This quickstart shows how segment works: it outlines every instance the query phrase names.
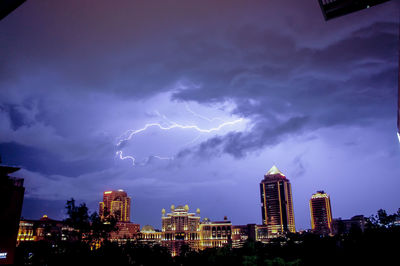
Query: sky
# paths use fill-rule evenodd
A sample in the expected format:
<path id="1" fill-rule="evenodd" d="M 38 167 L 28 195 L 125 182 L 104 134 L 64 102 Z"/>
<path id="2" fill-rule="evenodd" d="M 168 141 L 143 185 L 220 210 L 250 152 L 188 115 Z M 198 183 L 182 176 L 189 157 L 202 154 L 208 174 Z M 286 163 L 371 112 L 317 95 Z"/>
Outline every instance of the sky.
<path id="1" fill-rule="evenodd" d="M 398 60 L 399 2 L 393 1 L 326 22 L 316 0 L 258 1 L 227 0 L 143 1 L 135 0 L 105 1 L 74 0 L 68 1 L 32 0 L 25 3 L 0 22 L 0 153 L 4 164 L 15 165 L 23 168 L 14 175 L 25 179 L 25 195 L 22 216 L 28 219 L 39 219 L 44 213 L 54 219 L 65 219 L 65 202 L 72 197 L 79 203 L 86 202 L 91 212 L 97 211 L 104 190 L 124 189 L 132 199 L 131 220 L 142 225 L 148 224 L 161 228 L 161 208 L 169 209 L 171 205 L 189 205 L 191 212 L 200 207 L 202 217 L 220 221 L 225 215 L 235 224 L 262 223 L 259 184 L 266 172 L 275 164 L 292 183 L 296 230 L 310 228 L 309 199 L 317 190 L 325 190 L 331 198 L 333 216 L 346 219 L 359 214 L 369 216 L 381 208 L 394 213 L 400 206 L 400 146 L 396 134 Z"/>

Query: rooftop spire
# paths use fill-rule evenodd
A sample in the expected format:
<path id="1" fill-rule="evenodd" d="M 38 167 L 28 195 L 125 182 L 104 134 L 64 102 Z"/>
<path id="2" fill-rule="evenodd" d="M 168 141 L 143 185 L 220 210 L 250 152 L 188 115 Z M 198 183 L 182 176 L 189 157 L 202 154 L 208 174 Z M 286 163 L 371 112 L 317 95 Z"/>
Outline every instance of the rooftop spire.
<path id="1" fill-rule="evenodd" d="M 274 164 L 271 169 L 265 174 L 268 175 L 274 175 L 278 174 L 284 176 L 285 176 Z"/>

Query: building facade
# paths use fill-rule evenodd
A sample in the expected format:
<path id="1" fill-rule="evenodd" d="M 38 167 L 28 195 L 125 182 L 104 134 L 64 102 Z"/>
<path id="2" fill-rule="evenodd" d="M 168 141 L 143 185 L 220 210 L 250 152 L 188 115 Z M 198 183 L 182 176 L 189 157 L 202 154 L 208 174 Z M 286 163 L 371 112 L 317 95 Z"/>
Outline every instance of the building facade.
<path id="1" fill-rule="evenodd" d="M 115 191 L 105 191 L 103 194 L 103 201 L 99 203 L 99 216 L 102 218 L 112 215 L 116 217 L 118 222 L 130 222 L 130 212 L 131 198 L 127 196 L 126 192 L 122 190 Z"/>
<path id="2" fill-rule="evenodd" d="M 159 245 L 161 245 L 162 233 L 161 231 L 154 229 L 155 228 L 149 225 L 144 225 L 138 234 L 137 237 L 137 241 L 142 244 L 150 246 Z"/>
<path id="3" fill-rule="evenodd" d="M 192 250 L 199 251 L 207 248 L 220 247 L 227 245 L 232 244 L 232 224 L 225 216 L 223 221 L 211 221 L 207 218 L 200 222 L 200 209 L 196 209 L 196 213 L 189 213 L 189 205 L 175 207 L 173 204 L 171 207 L 171 213 L 166 214 L 165 209 L 162 209 L 162 223 L 161 242 L 162 246 L 167 247 L 172 255 L 173 256 L 179 255 L 182 250 L 182 247 L 185 246 Z M 158 235 L 157 232 L 148 229 L 146 230 L 142 229 L 141 236 L 142 241 L 147 242 L 145 241 L 157 242 Z"/>
<path id="4" fill-rule="evenodd" d="M 284 174 L 274 165 L 264 176 L 264 178 L 260 184 L 262 219 L 262 223 L 267 226 L 268 236 L 270 238 L 282 236 L 288 232 L 295 233 L 295 226 L 292 195 L 291 184 Z"/>
<path id="5" fill-rule="evenodd" d="M 329 195 L 323 191 L 318 191 L 317 193 L 313 194 L 310 200 L 311 228 L 313 232 L 321 235 L 325 235 L 332 234 L 332 215 L 330 199 Z"/>
<path id="6" fill-rule="evenodd" d="M 18 230 L 24 195 L 25 188 L 23 186 L 23 179 L 16 178 L 9 176 L 11 174 L 19 170 L 20 168 L 10 166 L 0 165 L 0 200 L 1 204 L 0 211 L 0 264 L 13 264 L 15 252 Z"/>
<path id="7" fill-rule="evenodd" d="M 167 247 L 172 255 L 173 256 L 179 255 L 181 250 L 184 245 L 194 250 L 199 250 L 200 246 L 200 211 L 201 210 L 197 209 L 197 213 L 188 213 L 189 209 L 188 205 L 175 207 L 173 204 L 171 207 L 171 213 L 166 214 L 165 209 L 162 210 L 162 246 Z"/>
<path id="8" fill-rule="evenodd" d="M 350 219 L 344 219 L 338 218 L 333 220 L 332 224 L 333 234 L 345 234 L 349 233 L 353 230 L 364 232 L 365 226 L 366 221 L 364 216 L 362 215 L 358 215 L 354 216 Z"/>
<path id="9" fill-rule="evenodd" d="M 141 225 L 128 222 L 117 222 L 116 226 L 119 230 L 110 233 L 110 241 L 117 242 L 121 244 L 123 244 L 129 241 L 136 239 L 138 234 L 140 231 L 140 226 Z"/>
<path id="10" fill-rule="evenodd" d="M 69 227 L 62 221 L 50 219 L 47 215 L 43 215 L 39 220 L 21 220 L 19 223 L 19 228 L 17 241 L 17 245 L 23 242 L 32 241 L 45 241 L 53 243 L 60 241 L 71 241 L 76 240 L 72 237 L 74 229 Z"/>
<path id="11" fill-rule="evenodd" d="M 223 221 L 217 221 L 213 222 L 208 219 L 204 219 L 200 224 L 200 245 L 199 249 L 203 250 L 207 248 L 222 247 L 229 244 L 232 244 L 232 223 L 225 218 Z"/>

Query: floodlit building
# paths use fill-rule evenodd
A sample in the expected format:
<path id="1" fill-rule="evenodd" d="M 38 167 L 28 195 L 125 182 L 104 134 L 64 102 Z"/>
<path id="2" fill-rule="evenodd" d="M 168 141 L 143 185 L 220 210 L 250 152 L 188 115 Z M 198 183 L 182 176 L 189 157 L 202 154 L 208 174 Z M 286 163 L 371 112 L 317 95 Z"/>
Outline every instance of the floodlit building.
<path id="1" fill-rule="evenodd" d="M 44 215 L 38 220 L 21 220 L 19 223 L 19 228 L 17 240 L 17 247 L 21 242 L 34 241 L 44 241 L 48 242 L 55 243 L 59 241 L 75 241 L 77 240 L 74 234 L 76 230 L 68 226 L 62 221 L 54 220 L 50 218 L 46 215 Z"/>
<path id="2" fill-rule="evenodd" d="M 191 249 L 195 250 L 199 250 L 200 246 L 200 211 L 198 208 L 196 213 L 188 213 L 189 209 L 188 205 L 175 207 L 173 204 L 171 207 L 171 213 L 166 214 L 165 209 L 162 209 L 162 246 L 167 247 L 173 256 L 179 255 L 181 250 L 182 246 L 187 245 Z"/>
<path id="3" fill-rule="evenodd" d="M 200 225 L 200 249 L 203 250 L 207 248 L 220 247 L 230 244 L 232 244 L 232 223 L 225 217 L 223 221 L 217 221 L 213 222 L 208 219 L 203 220 Z"/>
<path id="4" fill-rule="evenodd" d="M 151 246 L 157 245 L 161 245 L 162 233 L 161 231 L 154 229 L 155 228 L 149 225 L 144 225 L 138 234 L 137 237 L 137 241 L 140 243 Z"/>
<path id="5" fill-rule="evenodd" d="M 108 215 L 112 215 L 116 217 L 119 222 L 130 222 L 130 210 L 131 198 L 127 196 L 126 192 L 122 190 L 115 191 L 105 191 L 103 194 L 103 201 L 99 203 L 99 216 L 103 218 L 107 217 Z"/>
<path id="6" fill-rule="evenodd" d="M 24 195 L 23 179 L 16 178 L 9 176 L 11 174 L 19 170 L 20 168 L 10 166 L 0 165 L 0 203 L 1 201 L 0 213 L 0 264 L 13 264 L 14 260 L 18 229 L 22 207 Z"/>
<path id="7" fill-rule="evenodd" d="M 332 215 L 330 199 L 329 195 L 323 191 L 318 191 L 317 193 L 313 194 L 310 200 L 310 207 L 311 223 L 312 231 L 318 234 L 325 235 L 332 234 Z"/>
<path id="8" fill-rule="evenodd" d="M 117 222 L 116 227 L 117 225 L 118 230 L 110 233 L 110 241 L 117 242 L 121 244 L 126 243 L 126 242 L 137 238 L 137 236 L 140 231 L 140 226 L 141 225 L 128 222 Z"/>
<path id="9" fill-rule="evenodd" d="M 249 224 L 245 225 L 236 225 L 232 226 L 232 247 L 235 248 L 241 248 L 246 241 L 251 240 L 256 240 L 256 224 Z"/>
<path id="10" fill-rule="evenodd" d="M 288 232 L 295 233 L 295 226 L 292 195 L 291 184 L 284 174 L 274 165 L 265 175 L 260 184 L 262 219 L 262 223 L 267 226 L 268 234 L 269 238 L 282 236 Z"/>
<path id="11" fill-rule="evenodd" d="M 130 221 L 131 199 L 124 190 L 120 189 L 115 191 L 105 191 L 103 194 L 103 201 L 99 203 L 99 215 L 102 219 L 106 218 L 111 215 L 117 219 L 117 224 L 118 230 L 110 233 L 110 241 L 121 243 L 126 243 L 126 242 L 137 238 L 137 235 L 140 231 L 140 225 L 132 223 Z"/>

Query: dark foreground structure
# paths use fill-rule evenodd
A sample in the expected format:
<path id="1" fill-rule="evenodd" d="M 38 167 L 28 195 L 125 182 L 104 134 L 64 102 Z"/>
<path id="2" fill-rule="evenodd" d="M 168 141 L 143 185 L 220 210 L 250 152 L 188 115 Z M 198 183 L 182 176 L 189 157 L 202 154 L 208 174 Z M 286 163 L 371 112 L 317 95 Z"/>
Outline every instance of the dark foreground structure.
<path id="1" fill-rule="evenodd" d="M 18 230 L 24 195 L 23 179 L 11 177 L 9 175 L 19 170 L 19 168 L 15 167 L 0 165 L 0 204 L 1 202 L 0 212 L 0 264 L 12 264 L 14 261 L 15 250 Z"/>
<path id="2" fill-rule="evenodd" d="M 2 20 L 4 18 L 17 8 L 27 0 L 1 0 L 0 3 L 0 20 Z"/>
<path id="3" fill-rule="evenodd" d="M 376 5 L 384 3 L 390 0 L 318 0 L 321 7 L 325 20 L 328 20 L 342 16 L 358 11 L 369 8 Z"/>

